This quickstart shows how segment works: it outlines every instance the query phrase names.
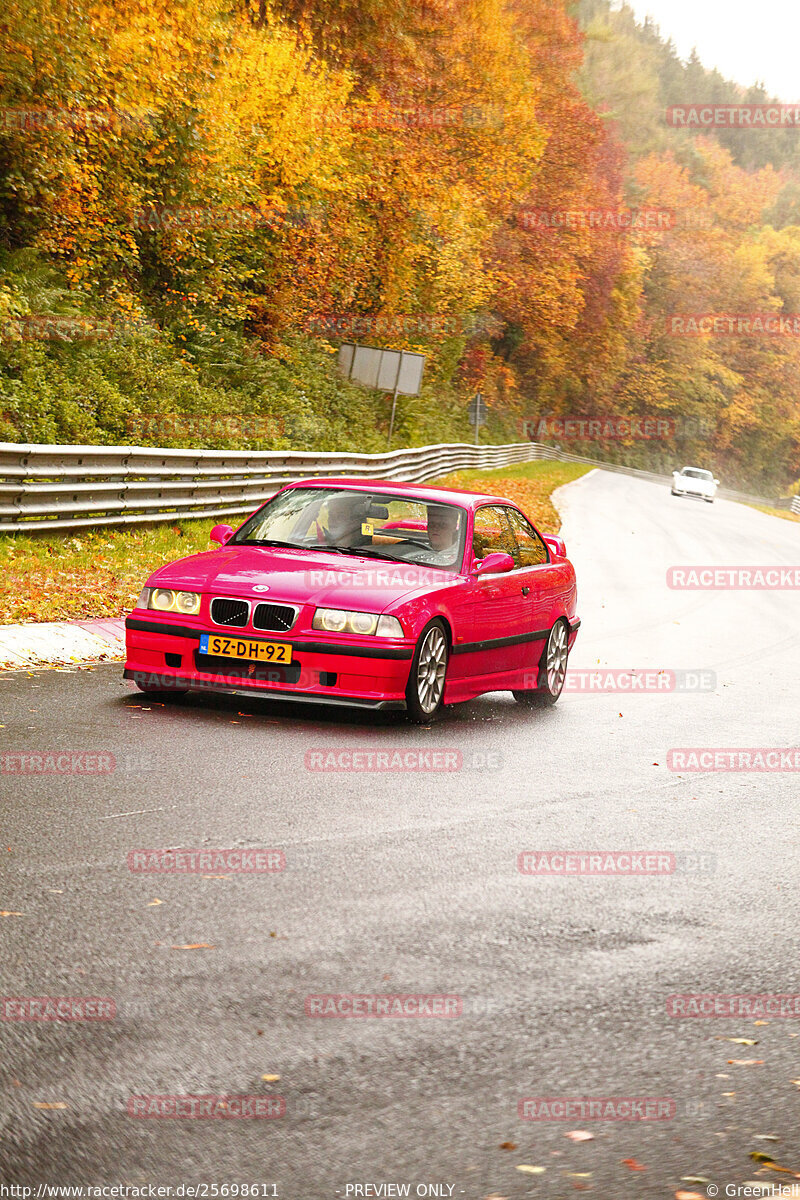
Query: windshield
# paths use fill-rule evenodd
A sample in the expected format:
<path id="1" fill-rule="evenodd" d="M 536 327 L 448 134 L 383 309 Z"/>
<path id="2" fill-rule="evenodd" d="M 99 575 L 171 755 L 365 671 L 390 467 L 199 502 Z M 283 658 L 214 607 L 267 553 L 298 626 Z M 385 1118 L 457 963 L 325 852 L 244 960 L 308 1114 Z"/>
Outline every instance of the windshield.
<path id="1" fill-rule="evenodd" d="M 705 470 L 692 468 L 684 468 L 682 474 L 685 476 L 705 480 L 711 480 L 713 477 L 711 472 Z"/>
<path id="2" fill-rule="evenodd" d="M 376 492 L 320 487 L 290 488 L 279 494 L 246 522 L 228 544 L 262 545 L 335 552 L 436 567 L 458 571 L 462 560 L 466 525 L 466 511 L 455 505 Z"/>

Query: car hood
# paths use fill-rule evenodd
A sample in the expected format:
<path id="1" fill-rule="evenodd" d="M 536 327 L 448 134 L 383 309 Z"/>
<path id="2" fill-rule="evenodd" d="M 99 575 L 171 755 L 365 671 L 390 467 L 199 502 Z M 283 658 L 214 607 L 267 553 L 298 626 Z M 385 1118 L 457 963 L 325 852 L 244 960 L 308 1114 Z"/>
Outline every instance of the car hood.
<path id="1" fill-rule="evenodd" d="M 459 576 L 435 568 L 353 557 L 321 551 L 309 552 L 247 546 L 228 546 L 177 560 L 156 570 L 147 581 L 147 586 L 160 586 L 268 601 L 382 611 L 403 597 L 418 591 L 429 591 L 432 587 L 453 585 Z"/>

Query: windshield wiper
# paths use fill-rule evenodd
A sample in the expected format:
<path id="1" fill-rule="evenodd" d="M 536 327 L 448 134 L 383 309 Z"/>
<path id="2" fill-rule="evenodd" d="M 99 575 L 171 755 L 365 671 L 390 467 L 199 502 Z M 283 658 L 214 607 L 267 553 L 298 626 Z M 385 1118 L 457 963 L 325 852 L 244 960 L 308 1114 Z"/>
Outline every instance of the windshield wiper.
<path id="1" fill-rule="evenodd" d="M 232 544 L 240 545 L 263 546 L 274 548 L 281 548 L 304 549 L 301 545 L 278 540 L 268 539 L 243 539 Z"/>
<path id="2" fill-rule="evenodd" d="M 379 559 L 385 561 L 397 562 L 403 560 L 399 560 L 394 556 L 383 554 L 374 549 L 366 547 L 352 547 L 333 544 L 332 545 L 319 547 L 320 550 L 328 550 L 354 556 L 361 556 Z"/>

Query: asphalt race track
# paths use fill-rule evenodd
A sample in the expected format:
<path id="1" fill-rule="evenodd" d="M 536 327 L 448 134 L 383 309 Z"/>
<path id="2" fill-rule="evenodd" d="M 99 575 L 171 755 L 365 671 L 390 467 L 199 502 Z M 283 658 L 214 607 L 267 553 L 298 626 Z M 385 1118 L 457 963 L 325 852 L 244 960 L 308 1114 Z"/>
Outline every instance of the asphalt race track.
<path id="1" fill-rule="evenodd" d="M 0 989 L 5 997 L 108 997 L 117 1017 L 94 1021 L 4 1021 L 0 1026 L 0 1180 L 9 1185 L 135 1185 L 271 1185 L 282 1200 L 403 1195 L 564 1199 L 585 1191 L 602 1200 L 725 1194 L 726 1185 L 793 1180 L 750 1159 L 753 1151 L 800 1172 L 800 1020 L 670 1016 L 668 996 L 798 993 L 800 773 L 670 770 L 671 748 L 799 747 L 800 604 L 796 590 L 694 591 L 667 588 L 670 565 L 800 565 L 800 526 L 733 503 L 677 499 L 655 484 L 596 471 L 562 492 L 563 536 L 577 569 L 582 627 L 571 662 L 571 683 L 590 668 L 668 680 L 654 692 L 570 690 L 552 711 L 530 713 L 501 693 L 452 709 L 431 729 L 414 728 L 395 717 L 209 695 L 157 705 L 121 680 L 121 666 L 1 676 L 2 753 L 92 752 L 113 757 L 114 771 L 91 775 L 3 774 L 0 911 L 2 939 Z M 532 876 L 517 869 L 522 852 L 593 850 L 677 854 L 677 870 L 645 877 Z M 285 853 L 285 871 L 151 874 L 129 870 L 127 855 L 138 848 L 273 848 Z M 286 1114 L 274 1119 L 162 1119 L 127 1115 L 131 1096 L 282 1096 Z M 451 1018 L 317 1018 L 306 1015 L 307 996 L 352 994 L 457 997 Z M 528 1098 L 651 1098 L 669 1102 L 662 1120 L 522 1120 L 518 1101 Z M 366 751 L 445 751 L 450 770 L 316 770 L 312 753 Z M 595 1135 L 581 1142 L 564 1136 L 577 1129 Z"/>

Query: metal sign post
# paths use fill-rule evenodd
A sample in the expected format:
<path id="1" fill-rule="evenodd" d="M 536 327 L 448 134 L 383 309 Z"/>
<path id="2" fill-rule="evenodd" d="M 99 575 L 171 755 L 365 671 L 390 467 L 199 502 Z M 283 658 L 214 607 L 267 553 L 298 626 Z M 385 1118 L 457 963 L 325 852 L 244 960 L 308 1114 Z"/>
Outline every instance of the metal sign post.
<path id="1" fill-rule="evenodd" d="M 479 432 L 481 425 L 485 424 L 488 413 L 488 409 L 482 394 L 479 390 L 470 402 L 468 410 L 468 415 L 469 421 L 475 426 L 475 445 L 479 445 Z"/>

